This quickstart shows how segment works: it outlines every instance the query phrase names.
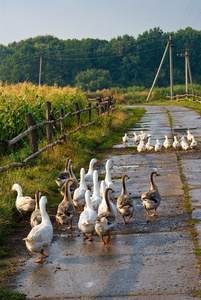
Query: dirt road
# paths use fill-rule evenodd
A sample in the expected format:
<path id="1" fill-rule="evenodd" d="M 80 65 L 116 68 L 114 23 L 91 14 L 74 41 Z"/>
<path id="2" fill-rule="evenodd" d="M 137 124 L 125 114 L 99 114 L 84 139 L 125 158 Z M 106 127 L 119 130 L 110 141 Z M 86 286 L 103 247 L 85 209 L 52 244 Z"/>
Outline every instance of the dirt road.
<path id="1" fill-rule="evenodd" d="M 112 236 L 110 245 L 103 245 L 98 235 L 92 243 L 84 241 L 82 236 L 78 229 L 72 232 L 61 234 L 55 227 L 53 242 L 49 250 L 49 257 L 43 265 L 33 263 L 36 255 L 32 255 L 29 259 L 22 262 L 13 285 L 15 290 L 27 294 L 29 299 L 121 299 L 158 300 L 197 299 L 192 297 L 197 291 L 201 290 L 200 273 L 197 257 L 194 252 L 195 247 L 187 220 L 191 218 L 201 219 L 201 202 L 200 198 L 201 180 L 201 146 L 201 118 L 196 112 L 181 107 L 169 106 L 164 107 L 156 106 L 146 106 L 146 113 L 139 124 L 128 132 L 130 139 L 127 145 L 117 145 L 113 150 L 113 154 L 108 156 L 103 162 L 103 166 L 98 169 L 100 174 L 105 174 L 105 161 L 110 157 L 114 163 L 112 171 L 112 176 L 117 187 L 121 190 L 121 176 L 126 173 L 131 178 L 127 182 L 127 188 L 134 198 L 135 212 L 130 224 L 125 225 L 122 218 L 118 215 L 118 224 Z M 138 133 L 141 129 L 152 134 L 152 144 L 157 138 L 163 143 L 165 134 L 170 138 L 174 135 L 180 137 L 185 134 L 188 127 L 199 142 L 198 149 L 185 151 L 163 150 L 159 153 L 154 152 L 142 154 L 137 154 L 136 150 L 128 148 L 128 154 L 125 147 L 134 145 L 132 136 L 133 130 Z M 141 193 L 149 188 L 149 173 L 155 170 L 162 176 L 156 178 L 156 182 L 163 200 L 157 211 L 157 217 L 148 217 L 140 199 Z M 184 204 L 184 193 L 180 176 L 183 171 L 190 189 L 191 203 L 193 210 L 192 215 L 186 211 Z M 200 236 L 200 223 L 195 227 Z M 171 115 L 173 124 L 171 129 L 169 119 Z M 119 155 L 119 153 L 123 148 L 124 154 Z"/>

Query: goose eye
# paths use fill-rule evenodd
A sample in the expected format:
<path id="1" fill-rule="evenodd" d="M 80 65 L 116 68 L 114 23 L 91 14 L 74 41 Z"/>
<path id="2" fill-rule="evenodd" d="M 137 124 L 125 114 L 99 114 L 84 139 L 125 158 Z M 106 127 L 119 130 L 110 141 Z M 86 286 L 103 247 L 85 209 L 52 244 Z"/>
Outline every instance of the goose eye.
<path id="1" fill-rule="evenodd" d="M 107 225 L 111 225 L 112 224 L 109 220 L 107 223 Z"/>

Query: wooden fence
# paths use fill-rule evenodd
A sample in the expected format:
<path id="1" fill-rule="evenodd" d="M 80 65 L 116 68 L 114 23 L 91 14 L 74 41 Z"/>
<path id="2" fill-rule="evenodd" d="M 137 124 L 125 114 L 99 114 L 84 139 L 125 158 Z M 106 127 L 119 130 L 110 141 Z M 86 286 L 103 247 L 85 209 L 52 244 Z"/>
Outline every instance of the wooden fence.
<path id="1" fill-rule="evenodd" d="M 175 100 L 177 101 L 182 100 L 186 100 L 194 102 L 198 102 L 201 103 L 201 97 L 197 94 L 198 95 L 189 94 L 185 94 L 183 95 L 177 95 L 172 97 L 170 96 L 166 96 L 167 100 Z"/>
<path id="2" fill-rule="evenodd" d="M 82 109 L 80 111 L 78 103 L 75 103 L 75 112 L 72 113 L 70 112 L 64 115 L 64 111 L 61 107 L 60 112 L 60 118 L 55 120 L 53 112 L 51 108 L 51 104 L 48 100 L 46 103 L 46 121 L 37 124 L 36 125 L 30 112 L 25 116 L 28 129 L 11 140 L 0 140 L 0 146 L 8 147 L 16 143 L 23 138 L 28 135 L 30 140 L 30 147 L 32 154 L 27 158 L 20 163 L 13 163 L 8 165 L 4 167 L 0 167 L 0 173 L 1 173 L 15 167 L 22 167 L 28 164 L 31 160 L 35 158 L 43 152 L 57 145 L 57 144 L 61 144 L 65 141 L 67 136 L 71 134 L 76 132 L 82 128 L 90 126 L 94 124 L 95 122 L 91 120 L 92 116 L 91 111 L 95 108 L 97 116 L 105 114 L 109 114 L 109 110 L 114 110 L 114 106 L 115 100 L 110 97 L 100 102 L 97 98 L 95 107 L 90 104 L 92 99 L 88 99 L 88 108 Z M 39 150 L 38 149 L 38 140 L 37 133 L 36 129 L 42 126 L 46 126 L 46 132 L 47 146 Z M 65 124 L 64 121 L 68 118 L 76 115 L 77 123 L 78 127 L 72 131 L 66 132 Z M 53 142 L 53 126 L 58 125 L 60 124 L 61 136 L 57 140 Z M 81 124 L 81 113 L 88 112 L 88 124 Z"/>

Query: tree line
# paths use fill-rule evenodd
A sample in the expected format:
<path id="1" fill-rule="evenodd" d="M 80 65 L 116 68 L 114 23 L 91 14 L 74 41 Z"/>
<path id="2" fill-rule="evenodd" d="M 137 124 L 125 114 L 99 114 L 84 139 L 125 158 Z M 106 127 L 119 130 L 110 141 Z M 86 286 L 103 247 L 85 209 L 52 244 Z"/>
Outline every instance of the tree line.
<path id="1" fill-rule="evenodd" d="M 18 42 L 10 43 L 8 46 L 0 45 L 0 80 L 4 83 L 15 83 L 27 81 L 36 84 L 39 82 L 39 70 L 40 60 L 42 61 L 41 84 L 64 86 L 79 86 L 84 90 L 94 90 L 114 87 L 143 86 L 148 89 L 152 84 L 169 38 L 169 33 L 165 33 L 158 27 L 146 31 L 135 39 L 133 36 L 126 35 L 111 39 L 110 41 L 90 38 L 79 40 L 75 39 L 61 40 L 55 37 L 49 35 L 39 36 Z M 185 29 L 181 29 L 174 33 L 172 37 L 173 49 L 173 70 L 174 84 L 185 84 L 185 78 L 184 57 L 180 54 L 184 54 L 185 45 L 188 49 L 191 71 L 194 83 L 200 83 L 201 79 L 201 32 L 188 27 Z M 169 85 L 169 57 L 167 54 L 156 84 L 160 87 L 165 87 Z"/>

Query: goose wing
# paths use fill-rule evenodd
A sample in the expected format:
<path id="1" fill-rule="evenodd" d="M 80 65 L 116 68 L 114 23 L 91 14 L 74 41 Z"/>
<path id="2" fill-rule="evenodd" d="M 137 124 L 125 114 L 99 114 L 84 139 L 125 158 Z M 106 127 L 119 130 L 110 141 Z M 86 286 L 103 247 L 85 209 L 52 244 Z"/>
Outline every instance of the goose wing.
<path id="1" fill-rule="evenodd" d="M 122 197 L 120 196 L 117 201 L 117 205 L 119 208 L 123 208 L 125 206 L 133 206 L 133 200 L 131 196 L 127 194 L 128 195 L 123 195 Z"/>
<path id="2" fill-rule="evenodd" d="M 101 213 L 103 214 L 98 215 L 96 220 L 99 221 L 101 221 L 102 218 L 106 218 L 107 220 L 110 224 L 114 224 L 115 223 L 115 219 L 116 219 L 115 215 L 109 212 L 110 213 L 106 212 Z"/>
<path id="3" fill-rule="evenodd" d="M 161 200 L 161 198 L 158 192 L 156 191 L 149 191 L 143 194 L 142 195 L 142 200 L 154 201 L 152 202 L 157 203 Z"/>

